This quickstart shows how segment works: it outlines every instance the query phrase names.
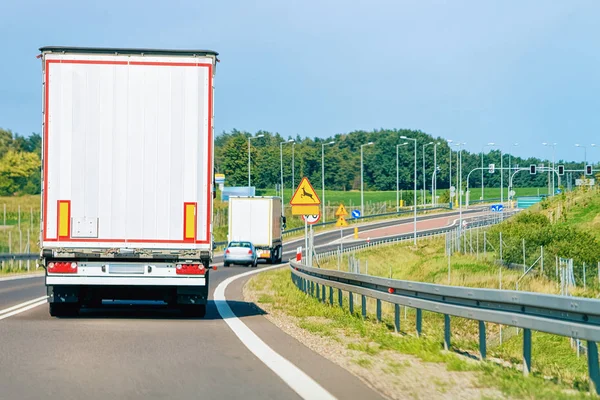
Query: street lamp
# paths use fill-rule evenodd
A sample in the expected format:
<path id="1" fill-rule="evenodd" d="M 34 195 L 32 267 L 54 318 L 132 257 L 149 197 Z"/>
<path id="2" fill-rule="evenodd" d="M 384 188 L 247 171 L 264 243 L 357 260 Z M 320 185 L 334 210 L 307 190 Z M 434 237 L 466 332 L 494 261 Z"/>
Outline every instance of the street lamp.
<path id="1" fill-rule="evenodd" d="M 554 196 L 555 190 L 554 182 L 555 176 L 555 147 L 557 144 L 558 143 L 554 143 L 550 144 L 546 142 L 545 142 L 541 145 L 552 147 L 553 149 L 553 155 L 552 174 L 552 191 L 551 196 Z"/>
<path id="2" fill-rule="evenodd" d="M 295 153 L 295 142 L 293 142 L 292 145 L 292 189 L 296 188 L 295 187 L 295 159 L 294 161 Z"/>
<path id="3" fill-rule="evenodd" d="M 496 144 L 492 142 L 486 145 L 482 146 L 481 159 L 481 200 L 485 199 L 484 198 L 484 169 L 483 160 L 484 162 L 483 156 L 484 148 L 488 146 L 493 146 Z"/>
<path id="4" fill-rule="evenodd" d="M 290 139 L 290 140 L 282 142 L 280 142 L 280 158 L 281 170 L 280 174 L 281 180 L 281 184 L 280 191 L 281 189 L 282 207 L 282 215 L 285 215 L 285 210 L 284 212 L 285 206 L 284 200 L 283 183 L 283 168 L 282 149 L 282 145 L 288 143 L 293 143 L 295 139 Z"/>
<path id="5" fill-rule="evenodd" d="M 436 205 L 436 201 L 437 195 L 436 197 L 437 191 L 437 146 L 441 143 L 437 142 L 434 145 L 434 171 L 433 175 L 434 179 L 432 183 L 432 207 Z"/>
<path id="6" fill-rule="evenodd" d="M 398 213 L 399 211 L 399 152 L 398 154 L 399 147 L 410 144 L 408 142 L 404 142 L 406 143 L 396 145 L 396 180 L 397 185 L 396 193 L 397 206 L 396 208 Z"/>
<path id="7" fill-rule="evenodd" d="M 324 168 L 324 147 L 327 145 L 332 145 L 336 142 L 332 141 L 331 141 L 327 143 L 322 143 L 322 201 L 322 210 L 323 222 L 325 222 L 325 189 Z"/>
<path id="8" fill-rule="evenodd" d="M 511 153 L 509 153 L 509 171 L 513 172 L 512 171 L 511 162 Z M 511 145 L 515 147 L 519 146 L 519 143 L 514 143 Z"/>
<path id="9" fill-rule="evenodd" d="M 453 140 L 449 139 L 448 141 L 447 139 L 449 151 L 449 185 L 450 199 L 450 203 L 452 203 L 452 193 L 450 189 L 451 189 L 452 183 L 452 150 L 451 145 L 452 147 Z"/>
<path id="10" fill-rule="evenodd" d="M 401 139 L 410 140 L 414 141 L 414 186 L 413 193 L 414 199 L 413 201 L 414 219 L 413 223 L 414 227 L 414 244 L 416 247 L 417 241 L 416 237 L 417 231 L 416 223 L 417 219 L 417 199 L 416 195 L 417 185 L 417 139 L 413 138 L 409 138 L 405 136 L 400 136 Z"/>
<path id="11" fill-rule="evenodd" d="M 360 146 L 361 152 L 361 216 L 364 216 L 364 208 L 363 189 L 363 148 L 364 146 L 373 145 L 373 142 L 369 142 L 366 144 L 364 144 Z"/>
<path id="12" fill-rule="evenodd" d="M 584 149 L 584 171 L 586 166 L 587 165 L 587 161 L 586 146 L 583 146 L 579 144 L 575 144 L 576 147 L 580 147 Z"/>
<path id="13" fill-rule="evenodd" d="M 429 142 L 429 143 L 422 145 L 422 159 L 423 167 L 422 171 L 423 177 L 423 206 L 425 206 L 426 202 L 426 182 L 425 163 L 425 155 L 424 150 L 426 146 L 434 144 L 434 142 Z"/>
<path id="14" fill-rule="evenodd" d="M 512 190 L 511 181 L 512 172 L 511 157 L 511 153 L 513 152 L 509 152 L 509 185 L 508 190 L 509 188 L 508 198 L 510 202 L 511 196 L 510 191 Z M 515 147 L 519 146 L 519 143 L 514 143 L 511 145 Z"/>
<path id="15" fill-rule="evenodd" d="M 461 143 L 460 142 L 455 145 L 459 147 L 458 156 L 459 164 L 458 174 L 459 176 L 459 187 L 457 188 L 459 192 L 459 232 L 462 232 L 462 148 L 460 148 L 462 146 L 466 145 L 466 141 Z"/>
<path id="16" fill-rule="evenodd" d="M 250 136 L 249 138 L 248 136 L 248 188 L 250 188 L 250 181 L 251 177 L 250 172 L 251 165 L 250 148 L 251 150 L 250 143 L 251 139 L 255 139 L 259 138 L 264 137 L 264 134 L 261 134 L 254 137 Z"/>

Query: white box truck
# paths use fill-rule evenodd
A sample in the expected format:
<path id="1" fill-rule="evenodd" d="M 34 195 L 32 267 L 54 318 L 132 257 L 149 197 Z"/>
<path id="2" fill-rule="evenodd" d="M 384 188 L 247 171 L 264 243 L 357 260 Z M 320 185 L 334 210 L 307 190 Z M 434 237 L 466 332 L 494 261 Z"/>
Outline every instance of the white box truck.
<path id="1" fill-rule="evenodd" d="M 228 241 L 249 241 L 256 247 L 258 259 L 263 259 L 272 264 L 281 263 L 283 248 L 282 236 L 285 225 L 285 218 L 282 214 L 282 201 L 280 197 L 253 196 L 230 196 L 228 207 L 229 216 L 228 221 Z"/>
<path id="2" fill-rule="evenodd" d="M 46 269 L 45 279 L 51 315 L 77 314 L 81 307 L 100 305 L 104 299 L 123 300 L 160 300 L 193 316 L 203 317 L 206 311 L 210 265 L 213 250 L 212 211 L 214 194 L 213 161 L 213 83 L 218 53 L 213 51 L 103 48 L 42 47 L 41 52 L 43 87 L 43 150 L 42 159 L 41 264 Z"/>

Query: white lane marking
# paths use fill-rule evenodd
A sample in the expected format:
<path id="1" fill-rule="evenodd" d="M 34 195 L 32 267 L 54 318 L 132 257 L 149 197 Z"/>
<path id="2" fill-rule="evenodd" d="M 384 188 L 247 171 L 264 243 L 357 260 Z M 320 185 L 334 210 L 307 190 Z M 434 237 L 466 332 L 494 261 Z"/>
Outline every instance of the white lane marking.
<path id="1" fill-rule="evenodd" d="M 44 300 L 48 298 L 48 296 L 43 296 L 38 298 L 24 302 L 8 308 L 6 309 L 0 310 L 0 315 L 7 313 L 14 310 L 42 300 Z"/>
<path id="2" fill-rule="evenodd" d="M 40 301 L 15 310 L 6 314 L 2 315 L 0 315 L 0 320 L 2 320 L 21 313 L 29 310 L 42 305 L 47 304 L 47 298 L 44 298 L 46 299 Z M 18 306 L 23 306 L 23 304 L 22 304 Z M 5 311 L 7 310 L 2 310 Z"/>
<path id="3" fill-rule="evenodd" d="M 23 279 L 34 278 L 38 277 L 42 277 L 46 274 L 44 273 L 37 273 L 35 274 L 29 274 L 16 276 L 4 277 L 0 278 L 0 282 L 7 281 Z"/>
<path id="4" fill-rule="evenodd" d="M 279 265 L 248 272 L 228 278 L 217 286 L 214 293 L 214 300 L 220 315 L 230 328 L 247 348 L 303 399 L 337 399 L 320 385 L 296 366 L 276 352 L 265 343 L 239 319 L 235 315 L 228 304 L 225 295 L 225 290 L 230 283 L 236 280 L 250 275 L 283 267 Z"/>

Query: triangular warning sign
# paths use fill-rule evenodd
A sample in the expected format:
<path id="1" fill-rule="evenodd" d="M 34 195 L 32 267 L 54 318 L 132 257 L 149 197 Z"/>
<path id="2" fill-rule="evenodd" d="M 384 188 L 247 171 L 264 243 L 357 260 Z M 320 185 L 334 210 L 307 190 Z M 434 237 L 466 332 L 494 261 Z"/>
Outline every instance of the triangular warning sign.
<path id="1" fill-rule="evenodd" d="M 348 224 L 346 220 L 345 220 L 343 216 L 340 216 L 337 221 L 335 225 L 337 227 L 348 226 Z"/>
<path id="2" fill-rule="evenodd" d="M 290 201 L 290 205 L 294 206 L 303 205 L 320 205 L 321 203 L 319 198 L 316 193 L 316 192 L 306 177 L 303 177 L 295 192 Z"/>
<path id="3" fill-rule="evenodd" d="M 340 204 L 340 205 L 337 210 L 335 214 L 335 216 L 348 216 L 349 214 L 346 210 L 343 204 Z"/>

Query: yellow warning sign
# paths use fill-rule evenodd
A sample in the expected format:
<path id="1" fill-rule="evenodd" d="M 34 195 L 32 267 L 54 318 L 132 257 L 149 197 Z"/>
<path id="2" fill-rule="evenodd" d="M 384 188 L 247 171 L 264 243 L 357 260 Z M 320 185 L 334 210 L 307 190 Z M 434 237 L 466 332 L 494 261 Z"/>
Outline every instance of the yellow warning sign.
<path id="1" fill-rule="evenodd" d="M 292 215 L 315 215 L 320 214 L 320 209 L 318 205 L 297 205 L 291 207 L 292 209 Z"/>
<path id="2" fill-rule="evenodd" d="M 321 204 L 320 200 L 316 193 L 316 192 L 306 177 L 303 177 L 295 192 L 290 201 L 290 205 L 295 206 L 315 206 Z M 314 213 L 305 213 L 308 214 L 316 214 Z"/>
<path id="3" fill-rule="evenodd" d="M 348 224 L 344 217 L 342 216 L 340 216 L 337 221 L 335 226 L 337 227 L 348 226 Z"/>
<path id="4" fill-rule="evenodd" d="M 345 208 L 343 204 L 340 204 L 340 205 L 337 210 L 335 214 L 335 216 L 341 217 L 348 216 L 349 214 Z"/>

